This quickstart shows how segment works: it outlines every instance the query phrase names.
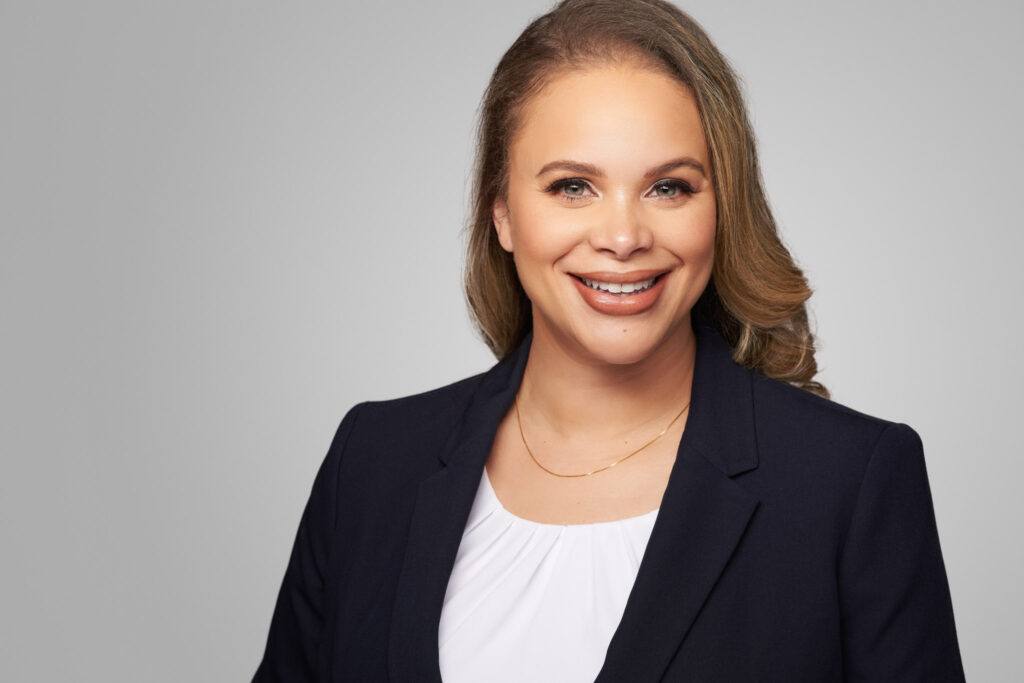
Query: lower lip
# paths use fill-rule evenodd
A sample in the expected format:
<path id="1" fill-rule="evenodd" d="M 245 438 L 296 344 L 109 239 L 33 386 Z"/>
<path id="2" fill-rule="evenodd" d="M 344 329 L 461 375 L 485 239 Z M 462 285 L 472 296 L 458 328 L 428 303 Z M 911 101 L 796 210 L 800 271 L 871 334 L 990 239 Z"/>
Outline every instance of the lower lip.
<path id="1" fill-rule="evenodd" d="M 583 299 L 591 308 L 603 314 L 620 316 L 633 315 L 641 313 L 649 309 L 655 304 L 664 288 L 665 274 L 659 276 L 653 285 L 644 291 L 627 295 L 615 294 L 600 290 L 593 289 L 574 276 L 570 276 L 575 284 Z"/>

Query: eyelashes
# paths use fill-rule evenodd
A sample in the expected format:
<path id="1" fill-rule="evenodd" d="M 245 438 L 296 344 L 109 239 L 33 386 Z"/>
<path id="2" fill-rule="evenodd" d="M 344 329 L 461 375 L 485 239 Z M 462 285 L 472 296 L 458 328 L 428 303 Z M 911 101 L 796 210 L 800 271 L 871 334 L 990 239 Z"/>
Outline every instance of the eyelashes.
<path id="1" fill-rule="evenodd" d="M 563 178 L 553 182 L 545 189 L 546 193 L 554 195 L 569 202 L 576 202 L 589 198 L 587 192 L 594 193 L 587 181 L 581 178 Z M 654 192 L 658 199 L 670 200 L 692 195 L 695 191 L 689 183 L 678 179 L 663 179 L 653 184 L 646 194 Z"/>
<path id="2" fill-rule="evenodd" d="M 563 198 L 570 201 L 578 201 L 587 197 L 585 195 L 574 193 L 578 191 L 586 191 L 590 190 L 589 186 L 584 180 L 577 178 L 563 178 L 555 181 L 544 190 L 550 194 L 559 195 Z"/>
<path id="3" fill-rule="evenodd" d="M 691 195 L 695 192 L 694 188 L 687 182 L 677 179 L 665 179 L 659 181 L 653 185 L 651 189 L 656 192 L 666 189 L 672 192 L 670 195 L 658 194 L 659 198 L 673 199 L 679 197 Z"/>

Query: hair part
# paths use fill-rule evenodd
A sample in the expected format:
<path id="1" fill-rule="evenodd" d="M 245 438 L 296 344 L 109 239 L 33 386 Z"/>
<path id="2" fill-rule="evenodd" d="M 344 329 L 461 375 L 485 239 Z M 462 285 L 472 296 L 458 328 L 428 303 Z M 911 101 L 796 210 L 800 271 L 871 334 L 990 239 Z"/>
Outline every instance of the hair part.
<path id="1" fill-rule="evenodd" d="M 483 98 L 477 132 L 477 151 L 464 283 L 465 293 L 476 327 L 499 359 L 516 349 L 532 328 L 531 304 L 518 278 L 512 256 L 499 245 L 491 214 L 496 200 L 507 196 L 510 146 L 520 127 L 524 106 L 558 75 L 608 64 L 632 63 L 667 74 L 688 88 L 697 102 L 711 163 L 710 176 L 716 193 L 717 217 L 712 276 L 694 310 L 708 319 L 733 348 L 734 361 L 827 398 L 826 387 L 813 379 L 817 373 L 814 338 L 809 325 L 806 303 L 813 291 L 781 240 L 763 188 L 754 138 L 736 75 L 702 28 L 689 16 L 664 0 L 564 0 L 548 13 L 532 21 L 498 62 Z"/>

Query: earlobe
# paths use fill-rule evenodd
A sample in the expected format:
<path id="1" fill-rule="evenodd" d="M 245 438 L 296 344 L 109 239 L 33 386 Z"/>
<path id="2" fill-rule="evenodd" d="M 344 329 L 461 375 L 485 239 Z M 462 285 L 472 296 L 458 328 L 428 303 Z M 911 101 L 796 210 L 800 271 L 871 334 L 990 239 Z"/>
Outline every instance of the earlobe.
<path id="1" fill-rule="evenodd" d="M 511 233 L 508 208 L 507 203 L 503 198 L 499 197 L 495 199 L 492 211 L 492 220 L 500 245 L 508 252 L 513 253 L 513 243 L 511 237 Z"/>

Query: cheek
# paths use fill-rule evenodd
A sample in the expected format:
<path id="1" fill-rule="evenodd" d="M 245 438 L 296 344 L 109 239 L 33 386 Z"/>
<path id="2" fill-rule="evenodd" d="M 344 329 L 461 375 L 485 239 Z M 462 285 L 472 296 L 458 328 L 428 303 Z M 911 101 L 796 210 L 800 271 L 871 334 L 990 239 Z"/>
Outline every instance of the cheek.
<path id="1" fill-rule="evenodd" d="M 512 224 L 516 247 L 515 254 L 517 262 L 541 262 L 552 264 L 569 251 L 578 239 L 579 228 L 567 220 L 564 215 L 556 212 L 527 204 L 519 206 Z"/>
<path id="2" fill-rule="evenodd" d="M 692 216 L 681 225 L 677 224 L 673 226 L 671 242 L 671 249 L 685 262 L 693 266 L 710 265 L 714 255 L 714 250 L 716 227 L 716 215 L 713 207 Z"/>
<path id="3" fill-rule="evenodd" d="M 692 233 L 691 240 L 689 247 L 691 255 L 691 259 L 704 263 L 710 263 L 714 255 L 715 238 L 716 228 L 715 221 L 711 220 L 709 224 L 703 225 Z"/>
<path id="4" fill-rule="evenodd" d="M 530 211 L 528 207 L 513 208 L 513 218 L 511 225 L 515 248 L 512 253 L 519 279 L 529 297 L 533 299 L 538 286 L 539 278 L 552 258 L 551 249 L 551 235 L 542 216 Z"/>

